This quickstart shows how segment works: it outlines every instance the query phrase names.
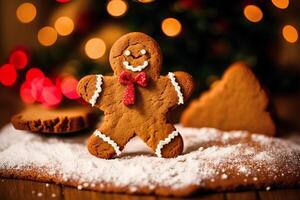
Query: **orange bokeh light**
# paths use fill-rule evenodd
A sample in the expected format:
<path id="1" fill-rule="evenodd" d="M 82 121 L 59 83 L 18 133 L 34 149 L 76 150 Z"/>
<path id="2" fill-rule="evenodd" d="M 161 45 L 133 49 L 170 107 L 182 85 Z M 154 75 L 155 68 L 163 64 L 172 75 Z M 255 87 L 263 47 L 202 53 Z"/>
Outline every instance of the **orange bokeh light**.
<path id="1" fill-rule="evenodd" d="M 263 17 L 263 13 L 261 9 L 258 6 L 254 5 L 247 5 L 244 9 L 244 15 L 250 22 L 254 22 L 255 23 L 261 21 Z"/>
<path id="2" fill-rule="evenodd" d="M 282 9 L 286 9 L 289 5 L 289 0 L 272 0 L 272 3 L 278 8 Z"/>
<path id="3" fill-rule="evenodd" d="M 285 40 L 290 43 L 294 43 L 297 42 L 298 38 L 298 32 L 296 28 L 291 25 L 285 25 L 282 30 L 282 33 Z"/>
<path id="4" fill-rule="evenodd" d="M 161 28 L 165 35 L 172 37 L 176 36 L 180 33 L 182 28 L 181 24 L 177 19 L 173 18 L 167 18 L 162 21 Z"/>
<path id="5" fill-rule="evenodd" d="M 16 15 L 19 21 L 23 23 L 28 23 L 32 21 L 33 21 L 36 16 L 37 13 L 36 8 L 32 3 L 23 3 L 17 8 L 16 13 Z"/>
<path id="6" fill-rule="evenodd" d="M 127 7 L 128 7 L 126 2 L 122 0 L 112 0 L 108 2 L 107 7 L 107 11 L 111 16 L 118 17 L 122 16 L 126 13 L 127 9 Z"/>
<path id="7" fill-rule="evenodd" d="M 63 17 L 59 17 L 55 22 L 54 26 L 56 30 L 59 35 L 66 36 L 72 33 L 74 29 L 74 23 L 72 19 L 68 17 L 64 16 Z"/>
<path id="8" fill-rule="evenodd" d="M 86 44 L 85 45 L 85 51 L 88 57 L 92 59 L 97 59 L 101 57 L 105 54 L 106 48 L 106 46 L 103 40 L 99 38 L 93 38 L 89 40 L 88 40 Z"/>
<path id="9" fill-rule="evenodd" d="M 38 33 L 37 38 L 38 36 L 38 41 L 44 46 L 50 46 L 54 44 L 56 42 L 57 38 L 57 33 L 55 29 L 49 26 L 48 26 L 41 28 Z"/>

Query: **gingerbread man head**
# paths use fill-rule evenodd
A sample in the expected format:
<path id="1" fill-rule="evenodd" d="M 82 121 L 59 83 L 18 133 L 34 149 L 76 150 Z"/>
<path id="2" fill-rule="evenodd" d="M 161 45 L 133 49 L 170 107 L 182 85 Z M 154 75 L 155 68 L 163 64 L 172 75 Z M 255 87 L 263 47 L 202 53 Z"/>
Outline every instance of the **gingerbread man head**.
<path id="1" fill-rule="evenodd" d="M 147 35 L 143 33 L 137 32 L 127 34 L 122 37 L 115 42 L 111 49 L 109 58 L 110 64 L 114 72 L 117 77 L 123 70 L 127 71 L 132 74 L 135 74 L 139 72 L 144 72 L 153 80 L 157 80 L 160 74 L 161 69 L 162 59 L 161 52 L 159 46 L 155 40 Z"/>
<path id="2" fill-rule="evenodd" d="M 93 106 L 97 107 L 104 111 L 104 118 L 101 125 L 90 138 L 88 142 L 88 148 L 91 154 L 101 158 L 110 158 L 116 155 L 120 155 L 122 150 L 131 138 L 137 135 L 160 157 L 174 157 L 180 154 L 183 149 L 183 141 L 179 133 L 172 124 L 168 123 L 167 114 L 178 105 L 183 104 L 186 99 L 190 97 L 194 87 L 193 81 L 190 75 L 184 72 L 178 72 L 170 73 L 166 76 L 160 76 L 162 56 L 158 44 L 150 37 L 142 33 L 133 32 L 125 35 L 115 42 L 111 50 L 110 55 L 110 63 L 114 72 L 114 76 L 90 75 L 81 79 L 78 85 L 78 93 Z"/>

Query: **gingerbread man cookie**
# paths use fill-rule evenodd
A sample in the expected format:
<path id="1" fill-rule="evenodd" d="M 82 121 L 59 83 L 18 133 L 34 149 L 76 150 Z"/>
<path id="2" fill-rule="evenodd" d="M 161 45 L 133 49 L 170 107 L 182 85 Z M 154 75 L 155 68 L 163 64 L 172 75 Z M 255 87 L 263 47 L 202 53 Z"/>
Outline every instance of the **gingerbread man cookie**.
<path id="1" fill-rule="evenodd" d="M 89 139 L 88 144 L 88 149 L 90 153 L 98 157 L 107 159 L 120 154 L 124 147 L 130 139 L 137 135 L 153 150 L 158 157 L 175 157 L 183 152 L 183 141 L 181 136 L 174 126 L 167 121 L 167 113 L 179 105 L 189 98 L 194 88 L 194 83 L 192 77 L 188 74 L 184 72 L 171 72 L 166 76 L 160 76 L 162 57 L 160 49 L 155 40 L 143 33 L 134 32 L 125 35 L 115 42 L 110 52 L 109 61 L 114 72 L 114 76 L 90 75 L 81 79 L 78 85 L 78 92 L 82 98 L 92 105 L 104 111 L 104 119 L 102 124 Z"/>

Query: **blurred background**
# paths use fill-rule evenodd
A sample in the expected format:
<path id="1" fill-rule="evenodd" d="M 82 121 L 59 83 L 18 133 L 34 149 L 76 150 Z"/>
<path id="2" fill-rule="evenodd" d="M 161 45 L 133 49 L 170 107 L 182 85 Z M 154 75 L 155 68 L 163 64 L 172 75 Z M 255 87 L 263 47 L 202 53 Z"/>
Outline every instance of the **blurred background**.
<path id="1" fill-rule="evenodd" d="M 220 78 L 224 70 L 232 63 L 236 61 L 245 61 L 250 65 L 270 94 L 273 107 L 276 113 L 281 130 L 294 131 L 300 130 L 300 61 L 299 57 L 300 47 L 299 35 L 300 27 L 300 1 L 292 0 L 234 0 L 230 1 L 188 0 L 161 1 L 157 0 L 109 0 L 0 0 L 0 124 L 2 125 L 10 120 L 10 116 L 21 109 L 25 104 L 39 103 L 49 107 L 55 107 L 64 102 L 81 102 L 76 92 L 76 86 L 79 79 L 85 75 L 97 73 L 112 74 L 108 61 L 109 50 L 114 41 L 127 32 L 140 31 L 150 35 L 158 41 L 163 53 L 163 74 L 169 71 L 182 70 L 187 71 L 193 75 L 197 82 L 197 89 L 193 97 L 198 97 L 202 91 L 207 90 L 214 82 Z"/>

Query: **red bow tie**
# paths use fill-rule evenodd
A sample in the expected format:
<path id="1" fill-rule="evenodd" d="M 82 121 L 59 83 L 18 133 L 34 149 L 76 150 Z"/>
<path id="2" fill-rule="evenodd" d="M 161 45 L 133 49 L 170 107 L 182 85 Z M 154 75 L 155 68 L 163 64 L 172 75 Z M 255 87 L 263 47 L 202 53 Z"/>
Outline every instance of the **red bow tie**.
<path id="1" fill-rule="evenodd" d="M 147 76 L 145 72 L 142 72 L 138 73 L 134 78 L 129 72 L 125 71 L 122 71 L 119 77 L 119 81 L 122 85 L 126 85 L 126 87 L 123 98 L 123 102 L 126 106 L 131 105 L 133 105 L 135 102 L 135 89 L 134 84 L 136 84 L 142 87 L 146 87 L 148 83 L 148 81 Z"/>

